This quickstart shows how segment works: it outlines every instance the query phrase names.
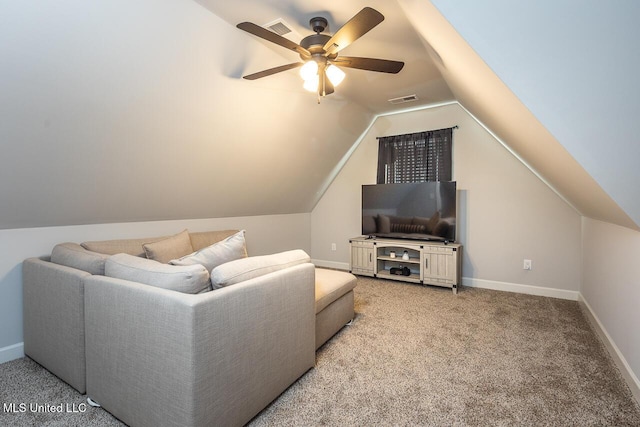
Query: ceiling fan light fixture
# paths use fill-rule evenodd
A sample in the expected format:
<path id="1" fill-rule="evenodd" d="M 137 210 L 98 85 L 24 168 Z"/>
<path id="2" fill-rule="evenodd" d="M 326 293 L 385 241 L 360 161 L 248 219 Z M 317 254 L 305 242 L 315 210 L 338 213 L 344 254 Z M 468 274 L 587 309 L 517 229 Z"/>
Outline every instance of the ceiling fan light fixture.
<path id="1" fill-rule="evenodd" d="M 326 74 L 328 78 L 334 87 L 338 86 L 344 79 L 345 75 L 345 74 L 341 69 L 336 66 L 331 64 L 326 69 Z"/>
<path id="2" fill-rule="evenodd" d="M 317 62 L 313 60 L 309 60 L 302 66 L 300 70 L 300 74 L 304 81 L 306 82 L 314 79 L 317 83 L 318 77 L 318 66 Z"/>
<path id="3" fill-rule="evenodd" d="M 304 89 L 311 92 L 317 92 L 318 90 L 319 80 L 319 76 L 316 74 L 310 78 L 305 80 L 303 86 Z"/>

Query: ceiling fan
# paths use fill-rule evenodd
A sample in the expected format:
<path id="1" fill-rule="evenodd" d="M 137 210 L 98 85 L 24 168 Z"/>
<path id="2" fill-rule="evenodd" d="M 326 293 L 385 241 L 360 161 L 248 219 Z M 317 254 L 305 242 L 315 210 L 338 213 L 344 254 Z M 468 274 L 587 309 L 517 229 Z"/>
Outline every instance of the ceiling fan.
<path id="1" fill-rule="evenodd" d="M 250 22 L 243 22 L 237 25 L 239 29 L 298 53 L 303 62 L 295 62 L 244 76 L 243 79 L 254 80 L 292 69 L 301 67 L 301 75 L 305 81 L 305 89 L 315 92 L 321 97 L 331 94 L 344 77 L 344 72 L 337 66 L 380 72 L 396 74 L 403 68 L 404 62 L 381 59 L 357 57 L 339 56 L 338 52 L 345 48 L 379 24 L 384 20 L 384 16 L 379 12 L 369 7 L 365 7 L 353 17 L 332 36 L 321 34 L 328 26 L 328 21 L 322 17 L 315 17 L 310 20 L 310 25 L 315 34 L 305 37 L 298 44 L 262 27 Z"/>

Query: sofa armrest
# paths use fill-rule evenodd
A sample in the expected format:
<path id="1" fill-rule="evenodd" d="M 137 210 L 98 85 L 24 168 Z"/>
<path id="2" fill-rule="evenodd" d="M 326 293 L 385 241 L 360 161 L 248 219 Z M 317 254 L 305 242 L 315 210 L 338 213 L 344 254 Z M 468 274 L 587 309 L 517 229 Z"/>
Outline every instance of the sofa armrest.
<path id="1" fill-rule="evenodd" d="M 84 302 L 83 279 L 91 275 L 87 272 L 36 258 L 29 258 L 23 262 L 23 304 L 24 350 L 27 355 L 69 384 L 81 393 L 85 393 L 85 353 L 84 330 Z"/>
<path id="2" fill-rule="evenodd" d="M 94 276 L 85 279 L 85 301 L 87 377 L 87 394 L 120 419 L 130 425 L 243 425 L 258 413 L 315 363 L 314 265 L 305 263 L 215 291 L 196 295 L 180 293 L 113 278 Z"/>

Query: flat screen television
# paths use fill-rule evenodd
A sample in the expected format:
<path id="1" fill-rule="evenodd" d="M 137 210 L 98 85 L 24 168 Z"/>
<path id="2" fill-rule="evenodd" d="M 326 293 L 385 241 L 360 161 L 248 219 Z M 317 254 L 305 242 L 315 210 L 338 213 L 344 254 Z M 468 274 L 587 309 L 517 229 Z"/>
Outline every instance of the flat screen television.
<path id="1" fill-rule="evenodd" d="M 440 181 L 399 184 L 362 185 L 362 234 L 370 237 L 425 240 L 449 242 L 455 242 L 456 236 L 456 181 Z"/>

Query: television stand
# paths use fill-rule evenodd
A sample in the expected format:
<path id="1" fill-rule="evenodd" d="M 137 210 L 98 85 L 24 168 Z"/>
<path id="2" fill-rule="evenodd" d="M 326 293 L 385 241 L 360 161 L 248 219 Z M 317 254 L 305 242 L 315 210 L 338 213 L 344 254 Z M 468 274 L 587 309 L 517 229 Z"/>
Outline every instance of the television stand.
<path id="1" fill-rule="evenodd" d="M 379 238 L 372 239 L 365 236 L 350 239 L 351 256 L 350 265 L 350 272 L 357 275 L 367 276 L 435 286 L 448 287 L 456 294 L 461 278 L 461 265 L 462 245 L 455 243 L 447 243 L 443 242 Z"/>

